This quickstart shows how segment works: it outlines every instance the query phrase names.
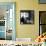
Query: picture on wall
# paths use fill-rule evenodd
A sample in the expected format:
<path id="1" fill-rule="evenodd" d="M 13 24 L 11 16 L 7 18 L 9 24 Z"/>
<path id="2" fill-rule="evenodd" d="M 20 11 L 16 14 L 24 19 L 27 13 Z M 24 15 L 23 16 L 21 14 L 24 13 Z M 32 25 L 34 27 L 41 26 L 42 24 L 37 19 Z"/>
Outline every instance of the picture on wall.
<path id="1" fill-rule="evenodd" d="M 46 0 L 39 0 L 39 3 L 42 4 L 46 4 Z"/>
<path id="2" fill-rule="evenodd" d="M 20 24 L 34 24 L 34 10 L 21 10 L 20 13 Z"/>

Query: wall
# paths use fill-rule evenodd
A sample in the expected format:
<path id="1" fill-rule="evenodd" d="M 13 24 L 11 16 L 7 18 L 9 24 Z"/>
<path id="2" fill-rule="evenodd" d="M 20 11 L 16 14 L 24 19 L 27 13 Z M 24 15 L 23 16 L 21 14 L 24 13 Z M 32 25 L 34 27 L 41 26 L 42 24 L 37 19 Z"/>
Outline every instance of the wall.
<path id="1" fill-rule="evenodd" d="M 24 37 L 29 38 L 33 38 L 34 39 L 38 36 L 39 32 L 39 15 L 38 17 L 39 13 L 39 8 L 38 1 L 36 0 L 20 0 L 15 3 L 17 4 L 18 4 L 16 8 L 17 8 L 17 18 L 16 16 L 17 20 L 16 22 L 18 23 L 16 24 L 17 26 L 16 30 L 17 29 L 16 33 L 17 31 L 17 37 L 20 38 L 26 38 Z M 20 17 L 20 10 L 24 10 L 22 9 L 29 10 L 34 10 L 35 14 L 34 12 L 34 18 L 35 16 L 34 20 L 35 20 L 33 25 L 29 24 L 31 25 L 21 25 L 20 23 L 20 19 L 19 21 Z M 18 2 L 19 3 L 17 3 L 17 2 Z"/>
<path id="2" fill-rule="evenodd" d="M 23 9 L 28 10 L 33 10 L 34 5 L 33 7 L 33 1 L 31 0 L 19 0 L 18 3 L 17 8 L 16 6 L 17 10 L 17 25 L 16 23 L 17 26 L 16 31 L 17 29 L 16 33 L 17 31 L 17 37 L 20 38 L 26 38 L 24 37 L 29 38 L 33 38 L 34 37 L 35 25 L 34 24 L 32 25 L 21 25 L 20 22 L 20 10 L 25 10 Z M 17 2 L 16 3 L 17 5 Z M 32 34 L 32 32 L 33 32 L 33 33 Z"/>
<path id="3" fill-rule="evenodd" d="M 36 38 L 38 36 L 39 32 L 39 10 L 46 10 L 46 3 L 45 5 L 43 4 L 38 4 L 38 0 L 4 0 L 2 1 L 0 0 L 0 2 L 16 2 L 16 37 L 19 38 L 26 38 L 24 37 L 29 38 Z M 20 22 L 20 10 L 34 10 L 36 12 L 34 14 L 35 20 L 33 25 L 29 24 L 31 25 L 21 25 Z"/>

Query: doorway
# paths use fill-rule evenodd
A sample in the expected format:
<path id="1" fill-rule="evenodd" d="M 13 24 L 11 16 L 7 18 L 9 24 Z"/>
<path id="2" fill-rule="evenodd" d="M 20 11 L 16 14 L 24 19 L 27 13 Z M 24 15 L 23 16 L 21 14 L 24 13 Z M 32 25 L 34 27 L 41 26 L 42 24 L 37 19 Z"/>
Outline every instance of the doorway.
<path id="1" fill-rule="evenodd" d="M 40 11 L 39 14 L 39 35 L 40 35 L 46 32 L 46 11 Z"/>
<path id="2" fill-rule="evenodd" d="M 15 3 L 9 2 L 4 2 L 0 3 L 0 40 L 15 40 Z"/>

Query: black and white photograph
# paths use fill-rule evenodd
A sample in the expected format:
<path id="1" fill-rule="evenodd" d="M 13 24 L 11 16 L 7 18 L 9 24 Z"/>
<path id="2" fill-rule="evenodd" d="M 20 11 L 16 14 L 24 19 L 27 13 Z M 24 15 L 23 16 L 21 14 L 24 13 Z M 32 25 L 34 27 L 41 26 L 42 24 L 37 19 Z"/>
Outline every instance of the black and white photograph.
<path id="1" fill-rule="evenodd" d="M 20 13 L 20 24 L 34 24 L 34 11 L 32 10 L 21 10 Z"/>

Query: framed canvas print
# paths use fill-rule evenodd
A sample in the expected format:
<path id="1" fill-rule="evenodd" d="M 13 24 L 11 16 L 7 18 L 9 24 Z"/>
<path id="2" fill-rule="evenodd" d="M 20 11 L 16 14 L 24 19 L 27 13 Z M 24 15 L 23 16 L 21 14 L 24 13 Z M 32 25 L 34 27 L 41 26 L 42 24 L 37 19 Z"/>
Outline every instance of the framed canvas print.
<path id="1" fill-rule="evenodd" d="M 15 40 L 15 2 L 0 2 L 0 40 Z"/>
<path id="2" fill-rule="evenodd" d="M 39 3 L 42 4 L 46 4 L 46 0 L 39 0 Z"/>
<path id="3" fill-rule="evenodd" d="M 20 13 L 20 24 L 34 24 L 34 10 L 21 10 Z"/>

